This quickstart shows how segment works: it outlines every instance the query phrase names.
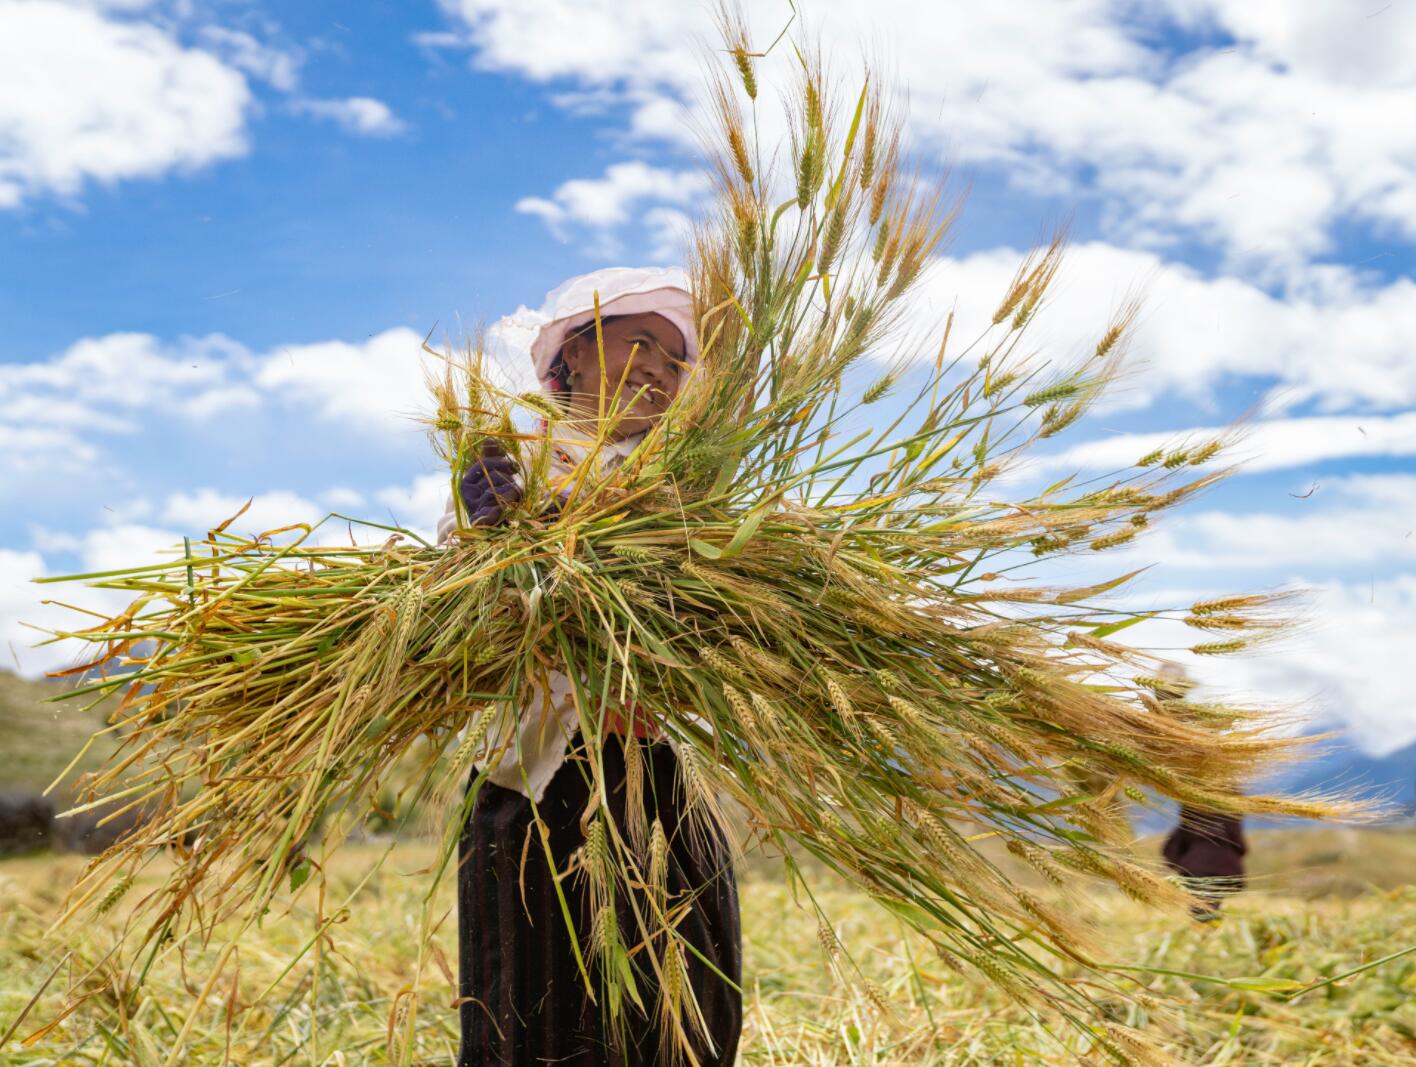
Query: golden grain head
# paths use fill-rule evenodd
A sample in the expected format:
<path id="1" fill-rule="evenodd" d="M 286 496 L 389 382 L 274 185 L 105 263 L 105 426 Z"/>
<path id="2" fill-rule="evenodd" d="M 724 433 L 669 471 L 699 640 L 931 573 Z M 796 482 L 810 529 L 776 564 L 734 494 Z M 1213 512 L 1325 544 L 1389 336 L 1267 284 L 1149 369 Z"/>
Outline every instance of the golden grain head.
<path id="1" fill-rule="evenodd" d="M 1065 234 L 1024 258 L 997 307 L 979 359 L 909 337 L 901 297 L 919 279 L 944 229 L 934 185 L 900 171 L 900 131 L 872 80 L 855 137 L 846 130 L 861 89 L 837 85 L 807 47 L 780 125 L 759 126 L 756 66 L 741 22 L 728 19 L 712 163 L 719 201 L 694 231 L 688 248 L 701 371 L 622 466 L 590 472 L 555 517 L 528 503 L 504 526 L 463 530 L 446 550 L 370 525 L 369 545 L 277 547 L 215 531 L 170 566 L 137 568 L 104 581 L 142 602 L 109 620 L 84 620 L 97 678 L 116 661 L 114 631 L 156 646 L 135 671 L 94 683 L 114 695 L 134 752 L 161 752 L 166 761 L 130 795 L 159 809 L 153 828 L 104 859 L 74 891 L 67 919 L 113 906 L 144 851 L 199 829 L 203 842 L 138 902 L 122 965 L 174 928 L 153 920 L 170 905 L 177 929 L 208 935 L 218 918 L 256 919 L 287 882 L 289 844 L 329 812 L 351 823 L 373 803 L 455 792 L 506 712 L 553 669 L 582 680 L 573 699 L 633 701 L 672 739 L 684 809 L 679 829 L 700 852 L 726 826 L 729 797 L 760 837 L 812 853 L 900 909 L 908 924 L 1034 1007 L 1062 1001 L 1089 1035 L 1117 986 L 1114 974 L 976 934 L 994 919 L 1018 929 L 1028 914 L 1064 938 L 1067 915 L 1046 892 L 1015 897 L 955 826 L 996 836 L 1059 890 L 1094 874 L 1148 900 L 1184 895 L 1133 863 L 1122 792 L 1142 785 L 1177 800 L 1293 814 L 1333 814 L 1330 802 L 1240 794 L 1233 783 L 1286 757 L 1293 742 L 1268 738 L 1239 707 L 1186 705 L 1128 685 L 1096 686 L 1089 674 L 1124 680 L 1156 661 L 1093 627 L 1109 587 L 1050 594 L 1001 590 L 986 561 L 1124 545 L 1160 512 L 1225 477 L 1225 470 L 1184 472 L 1215 457 L 1228 437 L 1155 449 L 1108 491 L 1064 479 L 1041 499 L 1015 497 L 999 476 L 1025 447 L 1074 423 L 1114 379 L 1136 304 L 1111 317 L 1083 370 L 1060 371 L 1013 356 L 1050 294 Z M 609 957 L 660 953 L 668 1012 L 682 1035 L 683 946 L 663 906 L 621 943 L 611 899 L 641 878 L 668 892 L 667 831 L 645 811 L 652 779 L 637 740 L 624 751 L 629 825 L 609 823 L 598 761 L 575 874 L 588 880 L 594 943 Z M 486 435 L 502 440 L 538 492 L 551 459 L 512 411 L 558 417 L 552 400 L 499 388 L 472 347 L 434 383 L 433 441 L 454 476 Z M 1186 623 L 1224 638 L 1192 646 L 1198 656 L 1241 652 L 1281 631 L 1265 600 L 1215 596 L 1192 606 Z M 851 364 L 869 355 L 887 369 L 858 398 L 874 404 L 911 368 L 911 407 L 896 425 L 839 394 Z M 781 159 L 798 211 L 762 203 L 769 159 Z M 941 883 L 979 923 L 963 931 L 938 918 Z M 93 798 L 124 789 L 116 760 L 91 782 Z M 498 732 L 491 758 L 516 758 L 514 731 Z M 789 152 L 762 140 L 766 129 L 789 130 Z M 439 742 L 466 726 L 456 750 L 444 757 Z M 1081 846 L 1077 825 L 1115 849 Z M 556 430 L 595 436 L 594 419 Z M 1061 813 L 1046 798 L 1079 797 Z"/>
<path id="2" fill-rule="evenodd" d="M 744 47 L 739 47 L 733 50 L 733 56 L 745 91 L 749 98 L 755 100 L 757 95 L 757 84 L 755 71 L 752 58 Z"/>

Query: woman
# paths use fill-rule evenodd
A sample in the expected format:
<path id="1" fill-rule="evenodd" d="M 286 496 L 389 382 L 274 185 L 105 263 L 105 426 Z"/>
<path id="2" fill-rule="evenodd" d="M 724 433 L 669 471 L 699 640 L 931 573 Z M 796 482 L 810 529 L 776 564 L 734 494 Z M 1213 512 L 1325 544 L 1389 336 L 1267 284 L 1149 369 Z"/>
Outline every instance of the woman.
<path id="1" fill-rule="evenodd" d="M 532 799 L 546 825 L 557 870 L 564 871 L 583 838 L 580 821 L 590 796 L 590 777 L 567 676 L 552 671 L 492 734 L 511 744 L 482 787 L 461 837 L 458 881 L 460 1022 L 463 1031 L 459 1065 L 646 1065 L 671 1061 L 672 1039 L 658 1026 L 652 972 L 640 966 L 635 978 L 648 1015 L 629 1004 L 626 1039 L 619 1042 L 605 1013 L 588 997 L 551 872 L 532 821 Z M 550 293 L 537 319 L 531 355 L 542 388 L 565 407 L 580 439 L 552 439 L 552 491 L 586 456 L 587 424 L 614 414 L 618 421 L 592 460 L 606 473 L 622 462 L 681 389 L 698 361 L 692 294 L 682 270 L 612 268 L 571 279 Z M 643 718 L 636 717 L 632 731 L 617 708 L 608 727 L 627 744 L 643 744 L 646 818 L 661 820 L 670 845 L 668 885 L 671 903 L 691 903 L 679 930 L 698 953 L 687 953 L 688 977 L 711 1033 L 712 1048 L 698 1040 L 693 1052 L 702 1067 L 733 1064 L 741 1028 L 741 941 L 736 884 L 726 841 L 711 838 L 705 845 L 680 826 L 683 796 L 673 744 Z M 474 526 L 498 523 L 525 486 L 511 459 L 494 448 L 468 471 L 460 486 L 467 518 Z M 603 754 L 612 818 L 625 825 L 625 748 L 610 742 Z M 560 880 L 584 952 L 591 924 L 589 897 L 579 877 Z M 636 929 L 629 900 L 617 900 L 621 929 Z M 446 542 L 457 521 L 451 499 L 438 531 Z M 602 410 L 623 376 L 622 407 Z M 597 293 L 601 319 L 602 361 L 593 326 Z"/>
<path id="2" fill-rule="evenodd" d="M 1223 898 L 1243 889 L 1245 881 L 1245 858 L 1247 847 L 1241 816 L 1181 804 L 1177 823 L 1163 843 L 1162 856 L 1167 865 L 1181 877 L 1197 897 L 1191 912 L 1200 922 L 1217 920 Z M 1160 678 L 1165 684 L 1155 689 L 1159 699 L 1183 699 L 1194 684 L 1180 664 L 1167 662 L 1160 671 Z"/>

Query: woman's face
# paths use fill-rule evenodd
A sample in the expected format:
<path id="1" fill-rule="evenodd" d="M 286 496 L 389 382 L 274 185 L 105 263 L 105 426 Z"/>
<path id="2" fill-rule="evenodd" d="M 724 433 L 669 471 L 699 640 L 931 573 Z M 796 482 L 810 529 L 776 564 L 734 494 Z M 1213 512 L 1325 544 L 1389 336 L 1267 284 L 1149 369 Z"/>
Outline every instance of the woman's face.
<path id="1" fill-rule="evenodd" d="M 685 359 L 685 345 L 681 334 L 670 320 L 654 312 L 602 319 L 604 357 L 603 376 L 593 325 L 567 340 L 561 351 L 570 373 L 570 410 L 575 417 L 596 418 L 618 412 L 624 414 L 609 435 L 616 440 L 645 431 L 668 407 L 679 389 L 680 371 Z M 601 412 L 601 381 L 605 398 Z"/>

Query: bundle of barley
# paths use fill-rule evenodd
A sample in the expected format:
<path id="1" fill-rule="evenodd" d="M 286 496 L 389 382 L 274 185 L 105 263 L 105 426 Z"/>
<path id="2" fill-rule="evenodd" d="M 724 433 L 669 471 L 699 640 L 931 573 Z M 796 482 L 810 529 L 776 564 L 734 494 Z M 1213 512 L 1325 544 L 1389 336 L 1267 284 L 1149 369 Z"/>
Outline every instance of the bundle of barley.
<path id="1" fill-rule="evenodd" d="M 490 435 L 518 458 L 531 491 L 504 527 L 460 529 L 451 548 L 433 548 L 411 534 L 366 547 L 328 547 L 307 536 L 242 538 L 218 528 L 174 561 L 84 578 L 134 595 L 126 612 L 78 635 L 100 649 L 89 669 L 122 662 L 127 670 L 77 691 L 127 690 L 115 723 L 124 751 L 88 789 L 158 813 L 87 871 L 65 914 L 80 915 L 164 848 L 180 857 L 160 889 L 140 901 L 123 958 L 143 967 L 229 920 L 256 923 L 283 886 L 323 876 L 304 843 L 323 820 L 327 852 L 346 825 L 332 815 L 367 803 L 398 761 L 412 761 L 411 794 L 451 793 L 471 759 L 490 767 L 507 744 L 498 718 L 553 664 L 573 679 L 581 730 L 594 755 L 622 740 L 604 729 L 609 707 L 651 716 L 678 748 L 693 818 L 717 823 L 730 796 L 797 877 L 803 850 L 855 883 L 932 942 L 947 965 L 967 968 L 1091 1031 L 1097 1048 L 1122 1063 L 1142 1055 L 1136 1034 L 1101 1020 L 1097 990 L 1125 991 L 1091 955 L 1065 896 L 1096 877 L 1160 903 L 1184 894 L 1129 855 L 1123 800 L 1154 795 L 1236 812 L 1333 815 L 1329 803 L 1245 792 L 1252 776 L 1292 750 L 1255 711 L 1189 700 L 1157 684 L 1158 658 L 1117 638 L 1138 616 L 1099 602 L 1126 577 L 1079 589 L 1012 582 L 1041 559 L 1126 544 L 1164 511 L 1224 476 L 1209 465 L 1227 442 L 1179 443 L 1106 480 L 1009 499 L 997 480 L 1032 444 L 1073 424 L 1116 373 L 1137 307 L 1121 306 L 1085 362 L 1059 372 L 1023 355 L 1020 342 L 1061 261 L 1060 239 L 1023 263 L 982 337 L 958 346 L 946 322 L 921 359 L 899 329 L 905 303 L 951 220 L 938 192 L 903 176 L 898 123 L 870 83 L 838 107 L 816 61 L 804 60 L 791 104 L 790 194 L 771 199 L 781 179 L 757 147 L 756 58 L 734 29 L 727 72 L 717 80 L 719 214 L 696 233 L 691 257 L 701 354 L 698 372 L 633 454 L 609 478 L 578 478 L 563 509 L 544 510 L 545 439 L 516 430 L 518 405 L 554 421 L 563 411 L 497 388 L 472 350 L 437 378 L 431 435 L 455 475 Z M 659 896 L 632 930 L 618 929 L 612 894 L 663 878 L 661 828 L 633 821 L 623 832 L 603 807 L 587 812 L 583 868 L 602 901 L 583 975 L 609 1012 L 634 992 L 625 959 L 635 945 L 660 979 L 658 1009 L 683 1040 L 695 1022 L 681 936 Z M 1258 594 L 1192 604 L 1183 620 L 1204 633 L 1194 653 L 1234 653 L 1273 631 L 1271 600 Z M 1033 891 L 1002 876 L 978 840 L 990 837 L 1040 872 L 1056 891 Z M 924 380 L 887 424 L 852 433 L 878 401 L 912 374 Z M 843 979 L 858 973 L 823 913 L 822 942 Z M 883 376 L 853 396 L 842 382 L 889 352 Z M 1082 964 L 1095 981 L 1063 980 L 1061 969 Z"/>

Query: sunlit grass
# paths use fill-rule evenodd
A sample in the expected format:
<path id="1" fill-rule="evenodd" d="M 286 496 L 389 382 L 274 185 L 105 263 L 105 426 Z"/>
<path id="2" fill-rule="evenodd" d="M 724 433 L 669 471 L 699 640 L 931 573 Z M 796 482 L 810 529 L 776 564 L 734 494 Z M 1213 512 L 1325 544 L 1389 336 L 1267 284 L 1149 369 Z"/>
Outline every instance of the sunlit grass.
<path id="1" fill-rule="evenodd" d="M 1353 820 L 1367 809 L 1345 797 L 1272 796 L 1250 787 L 1305 748 L 1281 729 L 1281 710 L 1191 699 L 1189 686 L 1165 677 L 1170 649 L 1128 645 L 1134 624 L 1162 617 L 1190 627 L 1188 651 L 1201 658 L 1246 652 L 1284 633 L 1289 593 L 1246 592 L 1128 612 L 1108 598 L 1139 569 L 1081 587 L 1054 585 L 1060 560 L 1128 545 L 1182 502 L 1222 481 L 1238 430 L 1200 439 L 1179 438 L 1099 478 L 1071 477 L 1027 491 L 1003 478 L 1028 451 L 1077 424 L 1123 372 L 1140 293 L 1120 295 L 1084 354 L 1035 343 L 1034 313 L 1052 298 L 1066 228 L 1025 256 L 985 328 L 957 336 L 951 314 L 931 324 L 912 300 L 956 218 L 957 198 L 908 158 L 907 112 L 876 73 L 845 79 L 804 31 L 790 46 L 796 59 L 774 118 L 758 97 L 755 49 L 731 3 L 722 7 L 723 61 L 704 85 L 713 108 L 704 148 L 714 194 L 685 248 L 698 360 L 669 407 L 610 474 L 595 457 L 623 419 L 628 379 L 599 391 L 598 418 L 500 388 L 475 337 L 431 378 L 430 436 L 452 488 L 491 443 L 516 460 L 523 493 L 496 527 L 460 526 L 432 547 L 413 531 L 365 523 L 349 546 L 301 523 L 244 537 L 239 513 L 163 561 L 41 581 L 77 581 L 130 596 L 112 618 L 83 616 L 53 640 L 85 640 L 74 698 L 122 696 L 109 722 L 124 747 L 94 775 L 71 779 L 83 802 L 144 809 L 149 817 L 84 871 L 63 905 L 70 928 L 107 914 L 115 886 L 141 881 L 128 897 L 140 911 L 112 958 L 122 978 L 93 974 L 65 1008 L 118 1013 L 122 1035 L 103 1037 L 128 1062 L 204 1032 L 235 1049 L 288 1041 L 314 1064 L 336 1048 L 367 1057 L 386 1018 L 388 1043 L 444 1056 L 448 1034 L 429 983 L 449 978 L 434 892 L 375 882 L 399 921 L 361 959 L 358 940 L 309 971 L 314 1016 L 280 1008 L 281 965 L 343 922 L 339 832 L 370 811 L 392 818 L 383 796 L 401 775 L 399 813 L 447 798 L 473 763 L 482 776 L 518 755 L 518 727 L 550 686 L 549 669 L 569 678 L 592 801 L 580 821 L 586 836 L 566 868 L 587 879 L 586 986 L 597 988 L 609 1015 L 636 993 L 632 972 L 652 975 L 653 1012 L 680 1051 L 699 1017 L 684 979 L 689 949 L 667 879 L 668 829 L 642 805 L 645 757 L 637 740 L 623 748 L 627 820 L 623 832 L 610 812 L 606 748 L 623 744 L 608 708 L 627 705 L 675 743 L 688 834 L 719 830 L 731 804 L 747 814 L 756 840 L 789 851 L 803 866 L 785 866 L 810 905 L 791 920 L 826 950 L 850 991 L 794 986 L 796 998 L 820 997 L 809 1034 L 781 1039 L 762 999 L 756 1048 L 789 1063 L 828 1058 L 838 1042 L 915 1062 L 939 1045 L 934 1006 L 970 1003 L 965 978 L 992 982 L 985 996 L 989 1034 L 999 1027 L 1025 1058 L 1051 1055 L 1041 1025 L 987 1000 L 1009 993 L 1118 1064 L 1154 1064 L 1142 1031 L 1160 1033 L 1109 959 L 1131 964 L 1080 922 L 1078 901 L 1106 880 L 1137 900 L 1184 910 L 1182 889 L 1129 853 L 1128 802 L 1161 797 L 1216 811 Z M 914 949 L 880 974 L 855 960 L 857 933 Z M 301 907 L 320 907 L 254 941 L 257 919 L 304 886 Z M 585 447 L 586 459 L 566 475 L 550 441 Z M 456 841 L 424 864 L 425 886 L 447 871 Z M 914 1001 L 887 1024 L 875 1015 L 912 990 Z M 229 1004 L 224 1026 L 201 1031 L 201 1014 Z M 1000 859 L 1025 860 L 1032 881 L 1005 874 Z M 616 902 L 642 892 L 644 904 L 622 919 Z M 874 405 L 898 389 L 904 401 L 887 414 Z M 166 997 L 178 966 L 185 996 Z"/>
<path id="2" fill-rule="evenodd" d="M 1416 848 L 1410 835 L 1362 834 L 1350 852 L 1379 883 L 1358 896 L 1307 900 L 1279 893 L 1300 863 L 1309 892 L 1327 885 L 1356 889 L 1351 869 L 1334 877 L 1322 861 L 1342 847 L 1334 834 L 1256 834 L 1260 890 L 1231 902 L 1221 923 L 1205 926 L 1162 915 L 1099 888 L 1096 904 L 1116 957 L 1138 968 L 1210 976 L 1211 981 L 1137 972 L 1154 991 L 1177 999 L 1181 1014 L 1128 1009 L 1118 1018 L 1196 1062 L 1208 1064 L 1408 1064 L 1416 1060 L 1416 956 L 1405 957 L 1289 1001 L 1277 986 L 1318 982 L 1410 945 L 1416 924 L 1416 889 L 1410 885 Z M 292 914 L 273 912 L 262 930 L 249 935 L 201 1001 L 198 996 L 211 978 L 219 950 L 191 951 L 184 970 L 173 964 L 157 967 L 123 1019 L 118 983 L 31 1045 L 19 1043 L 51 1017 L 71 969 L 66 965 L 0 1053 L 0 1064 L 220 1064 L 389 1064 L 388 1025 L 396 997 L 414 981 L 420 901 L 433 848 L 405 844 L 394 850 L 336 930 L 337 951 L 305 959 L 280 982 L 275 978 L 313 934 L 315 900 L 307 889 Z M 753 860 L 742 877 L 747 1005 L 741 1064 L 785 1065 L 1067 1063 L 1084 1042 L 1072 1029 L 1046 1026 L 985 982 L 953 972 L 859 892 L 824 874 L 817 894 L 870 979 L 887 997 L 884 1012 L 859 990 L 831 978 L 812 913 L 796 908 L 770 860 Z M 78 959 L 96 959 L 122 920 L 121 902 L 68 946 L 45 940 L 42 932 L 81 860 L 43 856 L 0 864 L 0 1034 L 9 1028 L 70 946 Z M 424 985 L 413 1063 L 453 1064 L 457 1038 L 454 987 L 455 934 L 450 913 L 434 936 L 434 965 Z M 383 850 L 361 845 L 342 856 L 330 886 L 345 887 Z M 197 1011 L 185 1041 L 176 1041 L 194 1007 Z M 451 889 L 438 897 L 440 912 L 451 906 Z"/>

